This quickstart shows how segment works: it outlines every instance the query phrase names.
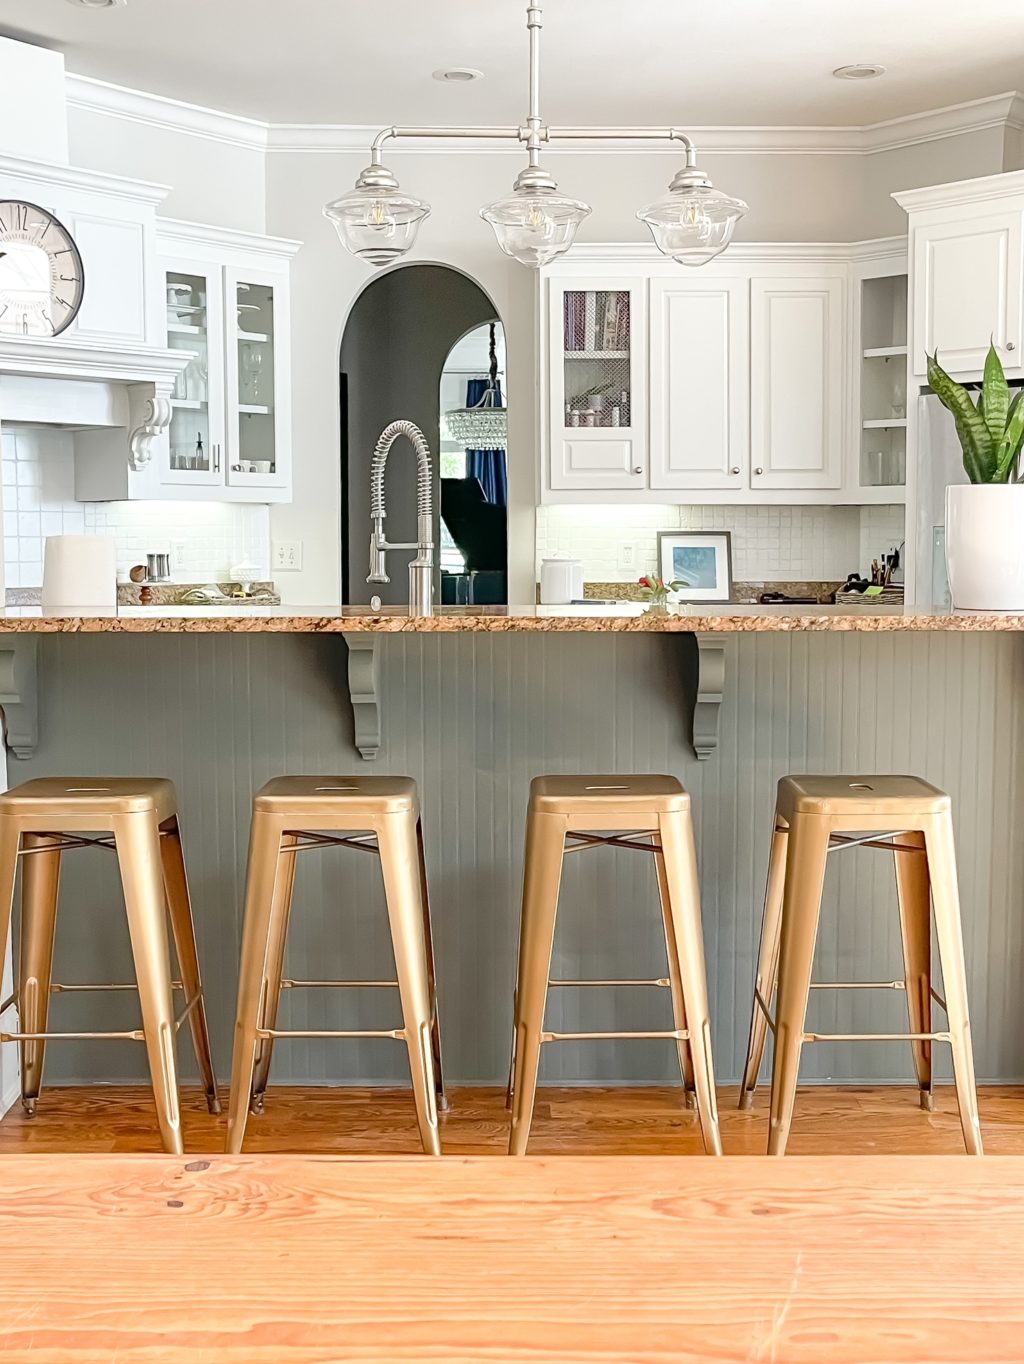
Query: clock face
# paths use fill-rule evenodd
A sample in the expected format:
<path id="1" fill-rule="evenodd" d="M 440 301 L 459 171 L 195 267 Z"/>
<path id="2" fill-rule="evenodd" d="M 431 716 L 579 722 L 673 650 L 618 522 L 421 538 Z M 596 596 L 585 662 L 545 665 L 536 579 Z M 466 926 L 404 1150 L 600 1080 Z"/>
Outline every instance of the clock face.
<path id="1" fill-rule="evenodd" d="M 53 337 L 64 331 L 74 319 L 81 305 L 84 288 L 83 264 L 78 249 L 68 231 L 44 208 L 22 201 L 0 200 L 0 334 L 36 337 Z"/>

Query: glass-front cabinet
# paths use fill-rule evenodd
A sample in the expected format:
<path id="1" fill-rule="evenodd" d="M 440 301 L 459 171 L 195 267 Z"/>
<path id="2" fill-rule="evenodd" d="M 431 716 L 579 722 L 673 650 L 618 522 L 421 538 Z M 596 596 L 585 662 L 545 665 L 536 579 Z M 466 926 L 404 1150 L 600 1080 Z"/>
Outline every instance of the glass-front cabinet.
<path id="1" fill-rule="evenodd" d="M 228 270 L 226 291 L 232 316 L 228 328 L 228 359 L 227 388 L 229 419 L 226 470 L 227 484 L 234 488 L 276 488 L 284 485 L 287 468 L 288 346 L 288 320 L 279 280 L 265 272 Z"/>
<path id="2" fill-rule="evenodd" d="M 550 486 L 557 489 L 624 489 L 644 487 L 646 476 L 646 290 L 643 281 L 594 278 L 550 283 L 548 343 L 551 349 L 549 430 Z"/>
<path id="3" fill-rule="evenodd" d="M 177 380 L 171 398 L 172 415 L 168 433 L 167 463 L 161 481 L 188 486 L 216 486 L 223 483 L 223 442 L 225 395 L 225 359 L 223 345 L 223 301 L 220 265 L 194 262 L 181 269 L 165 267 L 167 346 L 186 353 L 191 357 Z"/>
<path id="4" fill-rule="evenodd" d="M 164 219 L 158 221 L 158 246 L 166 312 L 166 346 L 190 356 L 171 397 L 171 420 L 162 457 L 154 459 L 154 468 L 129 481 L 127 496 L 249 502 L 287 502 L 291 496 L 290 331 L 290 263 L 299 243 Z"/>

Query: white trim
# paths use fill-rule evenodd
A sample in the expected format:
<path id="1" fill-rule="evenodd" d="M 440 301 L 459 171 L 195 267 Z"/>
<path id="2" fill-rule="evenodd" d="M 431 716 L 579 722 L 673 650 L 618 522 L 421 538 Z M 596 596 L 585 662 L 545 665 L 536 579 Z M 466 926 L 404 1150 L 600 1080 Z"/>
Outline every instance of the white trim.
<path id="1" fill-rule="evenodd" d="M 894 193 L 891 197 L 907 211 L 953 206 L 976 202 L 981 199 L 992 200 L 1017 196 L 1024 192 L 1024 171 L 1017 170 Z"/>
<path id="2" fill-rule="evenodd" d="M 0 179 L 10 178 L 33 184 L 38 183 L 48 194 L 55 187 L 99 193 L 135 202 L 157 205 L 163 201 L 170 191 L 169 187 L 161 185 L 55 163 L 0 154 Z"/>
<path id="3" fill-rule="evenodd" d="M 886 151 L 996 127 L 1024 128 L 1024 97 L 1012 91 L 869 124 L 845 126 L 701 126 L 686 128 L 701 151 L 724 155 L 859 155 Z M 71 73 L 66 74 L 68 106 L 253 150 L 310 153 L 350 153 L 364 156 L 383 125 L 270 123 Z M 524 155 L 521 146 L 514 139 L 424 139 L 395 143 L 402 154 L 444 153 Z M 545 154 L 660 154 L 679 158 L 680 148 L 673 143 L 630 140 L 552 143 Z"/>
<path id="4" fill-rule="evenodd" d="M 830 262 L 847 263 L 855 250 L 847 242 L 813 242 L 747 243 L 734 243 L 710 266 L 702 267 L 702 274 L 715 273 L 713 265 L 734 266 L 739 264 L 794 263 L 810 265 Z M 612 262 L 616 264 L 663 265 L 678 279 L 678 270 L 653 243 L 620 243 L 577 243 L 554 264 L 541 270 L 542 275 L 558 274 L 568 262 Z M 895 237 L 857 244 L 863 248 L 878 247 L 878 254 L 886 255 L 906 250 L 906 238 Z"/>
<path id="5" fill-rule="evenodd" d="M 69 72 L 65 75 L 68 107 L 120 118 L 129 121 L 250 149 L 263 150 L 267 149 L 269 125 L 265 122 L 196 105 L 157 94 L 137 90 Z"/>
<path id="6" fill-rule="evenodd" d="M 297 240 L 273 237 L 267 235 L 208 225 L 158 216 L 156 220 L 158 251 L 163 255 L 173 254 L 174 247 L 181 244 L 196 245 L 214 244 L 223 249 L 244 252 L 248 257 L 265 255 L 277 258 L 294 256 L 303 243 Z"/>
<path id="7" fill-rule="evenodd" d="M 0 339 L 0 375 L 16 375 L 135 384 L 133 383 L 164 385 L 169 389 L 182 368 L 182 351 L 155 347 L 116 345 L 88 345 L 57 339 L 33 339 L 12 337 Z"/>

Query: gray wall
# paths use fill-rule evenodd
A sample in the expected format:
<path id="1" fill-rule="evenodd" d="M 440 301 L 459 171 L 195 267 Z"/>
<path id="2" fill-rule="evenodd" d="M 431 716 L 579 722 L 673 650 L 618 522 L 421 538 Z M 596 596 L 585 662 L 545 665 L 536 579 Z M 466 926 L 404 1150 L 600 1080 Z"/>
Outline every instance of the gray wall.
<path id="1" fill-rule="evenodd" d="M 744 1048 L 775 780 L 786 771 L 913 771 L 948 788 L 954 799 L 978 1070 L 981 1078 L 1024 1080 L 1024 997 L 1019 987 L 1024 931 L 1024 844 L 1019 833 L 1024 781 L 1024 639 L 1014 635 L 740 636 L 730 642 L 720 752 L 697 764 L 687 742 L 696 655 L 692 637 L 581 635 L 383 637 L 385 750 L 376 770 L 416 776 L 422 788 L 448 1074 L 453 1081 L 502 1082 L 507 1056 L 526 790 L 531 776 L 543 771 L 668 770 L 694 792 L 717 1068 L 723 1082 L 737 1079 Z M 12 761 L 11 782 L 42 774 L 161 773 L 177 781 L 219 1072 L 227 1080 L 251 791 L 274 773 L 369 771 L 353 751 L 351 714 L 342 686 L 347 650 L 340 636 L 58 636 L 41 641 L 41 744 L 33 761 Z M 603 849 L 567 862 L 555 975 L 660 974 L 665 964 L 652 870 L 645 859 Z M 305 853 L 290 940 L 289 970 L 298 976 L 378 975 L 391 961 L 376 862 L 349 852 Z M 853 850 L 831 868 L 818 956 L 820 978 L 890 978 L 899 974 L 899 940 L 889 858 Z M 67 857 L 58 934 L 58 980 L 130 980 L 130 956 L 114 868 L 105 854 L 88 850 Z M 280 1043 L 275 1081 L 407 1080 L 405 1056 L 397 1043 Z M 550 1081 L 672 1081 L 675 1062 L 667 1043 L 587 1043 L 546 1048 L 545 1075 Z M 663 1026 L 668 1002 L 652 992 L 562 992 L 548 1013 L 556 1029 Z M 284 1000 L 283 1026 L 372 1027 L 397 1018 L 395 999 L 295 991 Z M 886 1045 L 806 1048 L 805 1076 L 840 1080 L 910 1078 L 908 1048 Z M 142 1078 L 143 1051 L 132 1043 L 64 1044 L 50 1048 L 49 1080 Z M 903 1026 L 902 995 L 816 997 L 814 1021 L 823 1028 Z M 112 1027 L 135 1014 L 131 997 L 57 999 L 55 1023 Z"/>
<path id="2" fill-rule="evenodd" d="M 341 369 L 348 391 L 348 455 L 341 474 L 348 491 L 347 530 L 343 536 L 349 569 L 348 603 L 367 603 L 375 593 L 386 603 L 403 604 L 408 601 L 407 565 L 414 553 L 398 551 L 388 554 L 389 585 L 366 584 L 369 532 L 369 472 L 372 453 L 381 431 L 396 418 L 411 420 L 422 429 L 431 448 L 435 491 L 440 489 L 439 436 L 440 381 L 444 364 L 452 347 L 469 329 L 496 318 L 495 306 L 472 280 L 455 270 L 435 265 L 414 265 L 394 270 L 372 281 L 354 305 L 345 330 L 341 351 Z M 404 439 L 396 444 L 384 475 L 388 514 L 385 528 L 388 539 L 405 543 L 416 539 L 415 467 L 411 449 Z M 439 507 L 435 505 L 435 545 L 438 541 Z"/>

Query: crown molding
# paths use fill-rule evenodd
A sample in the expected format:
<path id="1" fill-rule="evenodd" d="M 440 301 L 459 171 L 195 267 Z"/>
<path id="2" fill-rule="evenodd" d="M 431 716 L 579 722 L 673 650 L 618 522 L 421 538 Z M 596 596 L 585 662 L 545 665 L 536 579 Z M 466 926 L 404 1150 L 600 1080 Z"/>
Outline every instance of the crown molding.
<path id="1" fill-rule="evenodd" d="M 167 254 L 173 254 L 173 249 L 183 246 L 207 247 L 213 242 L 222 250 L 242 253 L 249 260 L 255 255 L 265 255 L 276 259 L 294 256 L 302 245 L 301 241 L 252 233 L 236 229 L 213 226 L 158 215 L 156 221 L 159 250 Z"/>
<path id="2" fill-rule="evenodd" d="M 1024 97 L 1015 91 L 864 125 L 844 126 L 698 126 L 686 128 L 701 151 L 721 155 L 862 155 L 892 150 L 995 127 L 1024 128 Z M 382 125 L 269 123 L 69 73 L 66 78 L 69 107 L 252 150 L 277 153 L 366 154 Z M 395 145 L 402 154 L 522 155 L 521 145 L 510 139 L 423 138 Z M 564 140 L 550 144 L 547 154 L 595 155 L 647 154 L 679 158 L 679 146 L 669 141 L 649 142 L 639 139 L 618 139 L 605 142 Z"/>
<path id="3" fill-rule="evenodd" d="M 5 155 L 0 155 L 0 177 L 23 184 L 38 185 L 45 190 L 51 190 L 55 186 L 81 191 L 98 192 L 113 197 L 155 205 L 159 205 L 171 191 L 165 186 L 56 163 Z"/>
<path id="4" fill-rule="evenodd" d="M 265 151 L 268 144 L 269 125 L 264 122 L 113 84 L 90 77 L 66 73 L 67 104 L 71 108 L 113 117 L 163 130 L 168 130 L 247 149 Z"/>
<path id="5" fill-rule="evenodd" d="M 852 244 L 845 242 L 787 242 L 781 243 L 733 242 L 722 256 L 702 268 L 702 274 L 716 274 L 715 266 L 720 267 L 719 273 L 727 273 L 730 266 L 772 263 L 783 264 L 823 264 L 848 261 L 861 247 L 886 246 L 885 255 L 906 250 L 906 238 L 890 238 L 880 242 Z M 551 267 L 542 267 L 540 274 L 557 273 L 558 266 L 570 262 L 593 264 L 602 263 L 621 265 L 632 264 L 665 266 L 667 273 L 679 276 L 678 267 L 652 243 L 639 242 L 577 243 Z"/>
<path id="6" fill-rule="evenodd" d="M 1024 192 L 1024 171 L 1011 171 L 933 186 L 928 186 L 895 193 L 891 196 L 899 205 L 908 211 L 959 205 L 983 199 L 996 199 L 1021 196 Z"/>

